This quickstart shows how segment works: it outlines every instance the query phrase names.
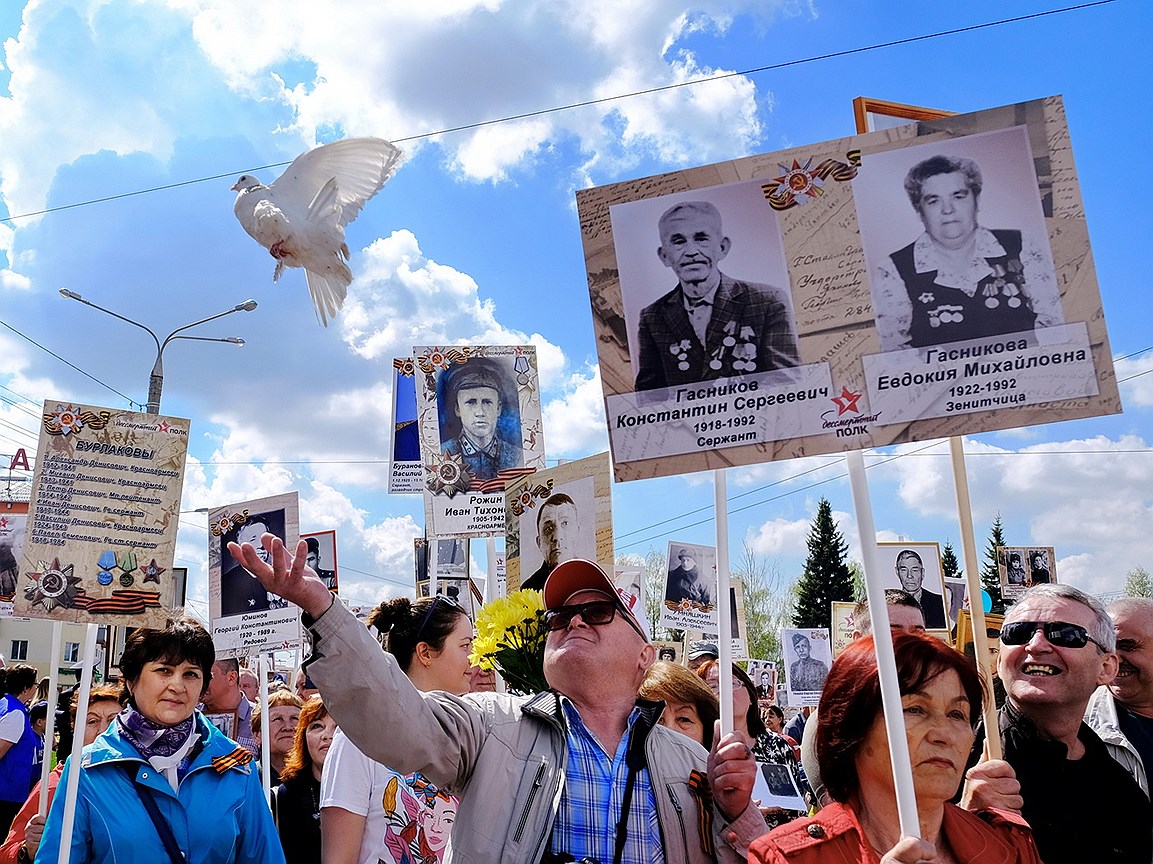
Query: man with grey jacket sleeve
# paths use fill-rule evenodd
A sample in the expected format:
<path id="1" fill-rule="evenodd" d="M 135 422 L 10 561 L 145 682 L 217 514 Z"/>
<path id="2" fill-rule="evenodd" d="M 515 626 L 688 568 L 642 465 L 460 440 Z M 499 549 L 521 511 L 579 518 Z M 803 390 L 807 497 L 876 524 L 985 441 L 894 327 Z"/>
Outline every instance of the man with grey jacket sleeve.
<path id="1" fill-rule="evenodd" d="M 529 698 L 487 693 L 459 697 L 441 692 L 420 693 L 360 624 L 305 567 L 303 543 L 292 556 L 277 537 L 262 537 L 273 563 L 263 565 L 250 545 L 235 550 L 268 588 L 302 607 L 314 644 L 308 670 L 342 730 L 367 756 L 404 773 L 421 771 L 435 784 L 453 789 L 462 799 L 445 862 L 520 864 L 582 860 L 703 864 L 744 861 L 749 842 L 768 829 L 751 796 L 756 767 L 747 739 L 737 732 L 720 739 L 709 754 L 687 737 L 657 724 L 663 705 L 637 699 L 637 688 L 654 658 L 654 649 L 602 570 L 594 563 L 578 559 L 559 564 L 546 581 L 543 595 L 549 632 L 545 650 L 545 675 L 553 689 Z"/>

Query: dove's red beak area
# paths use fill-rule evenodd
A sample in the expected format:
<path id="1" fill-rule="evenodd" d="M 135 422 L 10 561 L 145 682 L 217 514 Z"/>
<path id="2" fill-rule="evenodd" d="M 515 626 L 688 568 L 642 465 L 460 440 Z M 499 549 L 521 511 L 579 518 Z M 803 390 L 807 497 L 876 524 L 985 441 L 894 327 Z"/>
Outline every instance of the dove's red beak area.
<path id="1" fill-rule="evenodd" d="M 239 191 L 240 189 L 240 183 L 238 182 L 231 187 L 231 191 Z"/>

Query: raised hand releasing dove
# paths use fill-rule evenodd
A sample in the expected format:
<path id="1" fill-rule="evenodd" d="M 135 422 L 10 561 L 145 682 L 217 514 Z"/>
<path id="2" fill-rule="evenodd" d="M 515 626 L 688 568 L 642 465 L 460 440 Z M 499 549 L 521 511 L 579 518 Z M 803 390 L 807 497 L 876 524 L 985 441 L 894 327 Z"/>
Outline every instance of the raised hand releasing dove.
<path id="1" fill-rule="evenodd" d="M 297 157 L 278 179 L 267 187 L 250 175 L 242 175 L 232 189 L 238 192 L 233 209 L 243 228 L 278 260 L 272 280 L 277 282 L 285 266 L 303 268 L 317 315 L 323 325 L 341 308 L 353 276 L 347 263 L 350 256 L 343 229 L 356 217 L 366 202 L 384 186 L 402 153 L 390 142 L 378 138 L 365 137 L 347 139 L 315 148 Z"/>

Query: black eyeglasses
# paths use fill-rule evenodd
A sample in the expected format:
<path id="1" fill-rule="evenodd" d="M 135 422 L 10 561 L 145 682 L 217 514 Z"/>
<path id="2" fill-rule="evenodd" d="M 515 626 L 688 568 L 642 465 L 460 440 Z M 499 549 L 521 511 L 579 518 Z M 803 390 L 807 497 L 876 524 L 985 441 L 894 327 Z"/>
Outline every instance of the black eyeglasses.
<path id="1" fill-rule="evenodd" d="M 1083 648 L 1091 641 L 1104 652 L 1104 647 L 1089 635 L 1087 630 L 1082 626 L 1066 622 L 1017 621 L 1003 625 L 1000 634 L 1000 640 L 1004 645 L 1015 646 L 1027 644 L 1038 629 L 1042 630 L 1047 640 L 1054 646 L 1068 648 Z"/>
<path id="2" fill-rule="evenodd" d="M 618 610 L 622 612 L 623 619 L 647 642 L 647 638 L 638 625 L 619 602 L 608 600 L 556 607 L 545 612 L 544 623 L 548 631 L 557 631 L 565 629 L 569 626 L 573 617 L 579 614 L 585 624 L 592 626 L 600 626 L 608 624 L 613 620 Z"/>
<path id="3" fill-rule="evenodd" d="M 437 594 L 432 601 L 420 624 L 415 633 L 415 641 L 419 642 L 424 629 L 437 607 L 438 603 L 443 602 L 458 610 L 463 610 L 463 607 L 454 599 L 443 595 Z"/>

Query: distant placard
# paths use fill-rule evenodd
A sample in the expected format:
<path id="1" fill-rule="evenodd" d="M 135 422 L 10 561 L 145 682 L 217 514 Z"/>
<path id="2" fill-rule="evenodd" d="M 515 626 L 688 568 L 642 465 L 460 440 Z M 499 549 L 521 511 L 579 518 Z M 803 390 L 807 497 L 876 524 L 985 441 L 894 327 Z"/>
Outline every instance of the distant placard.
<path id="1" fill-rule="evenodd" d="M 997 547 L 999 579 L 1002 597 L 1006 600 L 1015 601 L 1029 588 L 1035 585 L 1053 583 L 1057 582 L 1054 547 Z"/>
<path id="2" fill-rule="evenodd" d="M 921 608 L 927 629 L 949 629 L 946 600 L 951 597 L 945 587 L 939 544 L 934 542 L 886 542 L 877 545 L 877 563 L 881 570 L 883 587 L 887 589 L 901 589 L 912 595 Z"/>
<path id="3" fill-rule="evenodd" d="M 265 532 L 280 538 L 291 551 L 299 540 L 299 506 L 297 493 L 293 492 L 214 508 L 209 513 L 209 592 L 210 630 L 218 657 L 237 657 L 297 648 L 301 645 L 300 609 L 282 598 L 265 590 L 262 584 L 232 556 L 227 547 L 229 542 L 251 543 L 263 559 L 268 556 L 259 540 Z"/>
<path id="4" fill-rule="evenodd" d="M 415 374 L 415 361 L 410 357 L 393 359 L 393 426 L 390 451 L 389 486 L 389 494 L 423 494 L 424 472 L 420 448 L 416 399 Z"/>
<path id="5" fill-rule="evenodd" d="M 511 590 L 528 587 L 541 591 L 548 575 L 557 564 L 575 558 L 597 561 L 606 572 L 612 572 L 613 560 L 611 481 L 608 453 L 602 453 L 534 473 L 509 485 L 505 492 L 506 527 L 505 536 L 506 573 Z"/>
<path id="6" fill-rule="evenodd" d="M 427 536 L 502 536 L 505 530 L 504 488 L 516 480 L 544 467 L 544 440 L 540 406 L 540 388 L 534 346 L 508 346 L 414 347 L 420 448 L 425 469 L 424 489 Z"/>
<path id="7" fill-rule="evenodd" d="M 697 544 L 669 542 L 665 580 L 658 625 L 671 629 L 682 629 L 703 632 L 715 632 L 719 627 L 719 614 L 717 610 L 717 599 L 718 584 L 715 548 Z"/>
<path id="8" fill-rule="evenodd" d="M 339 593 L 339 582 L 337 556 L 336 531 L 331 530 L 303 533 L 300 536 L 307 544 L 306 564 L 314 570 L 318 576 L 334 594 Z"/>
<path id="9" fill-rule="evenodd" d="M 832 661 L 829 630 L 824 628 L 786 629 L 781 631 L 781 642 L 786 670 L 787 702 L 790 706 L 817 705 Z"/>
<path id="10" fill-rule="evenodd" d="M 616 480 L 634 479 L 1116 413 L 1120 407 L 1062 100 L 1053 97 L 970 114 L 935 118 L 805 147 L 585 190 L 577 195 Z"/>
<path id="11" fill-rule="evenodd" d="M 101 623 L 160 628 L 178 612 L 173 566 L 189 428 L 189 420 L 49 400 L 44 403 L 37 460 L 22 556 L 21 574 L 13 604 L 13 615 L 87 623 Z"/>

